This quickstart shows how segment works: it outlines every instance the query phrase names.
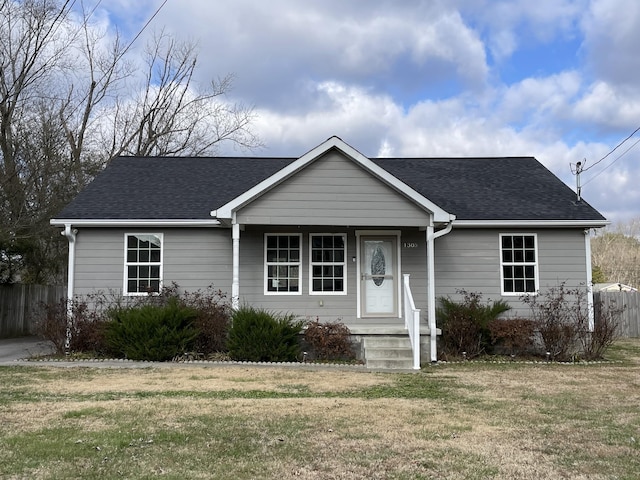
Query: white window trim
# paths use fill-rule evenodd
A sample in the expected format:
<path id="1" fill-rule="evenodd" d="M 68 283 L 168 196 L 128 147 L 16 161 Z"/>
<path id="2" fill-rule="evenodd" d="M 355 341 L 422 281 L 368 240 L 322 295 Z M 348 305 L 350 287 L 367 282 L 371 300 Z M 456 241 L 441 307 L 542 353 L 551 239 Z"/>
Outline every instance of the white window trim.
<path id="1" fill-rule="evenodd" d="M 263 261 L 264 265 L 263 276 L 263 283 L 264 295 L 275 295 L 279 296 L 286 295 L 302 295 L 302 253 L 303 251 L 302 234 L 298 233 L 279 233 L 265 233 L 263 240 Z M 299 237 L 299 243 L 300 257 L 297 263 L 298 267 L 298 285 L 299 287 L 297 292 L 293 292 L 287 291 L 288 292 L 268 291 L 268 273 L 267 252 L 267 236 L 278 236 Z M 295 265 L 295 263 L 287 262 L 286 265 Z"/>
<path id="2" fill-rule="evenodd" d="M 161 291 L 163 287 L 164 271 L 164 252 L 165 248 L 164 241 L 164 233 L 146 232 L 124 232 L 124 260 L 123 283 L 123 296 L 146 296 L 150 294 L 147 292 L 128 292 L 128 267 L 134 265 L 145 265 L 154 266 L 159 264 L 160 268 L 160 274 L 159 272 L 160 280 L 159 288 Z M 136 262 L 131 263 L 127 261 L 128 240 L 128 236 L 135 236 L 138 235 L 150 235 L 157 236 L 160 240 L 161 244 L 160 253 L 160 262 L 146 262 L 142 263 Z"/>
<path id="3" fill-rule="evenodd" d="M 309 249 L 308 247 L 309 256 L 308 262 L 309 266 L 309 295 L 319 296 L 320 295 L 347 295 L 347 277 L 348 279 L 347 270 L 347 237 L 346 233 L 309 233 Z M 343 237 L 344 245 L 344 262 L 332 262 L 328 263 L 322 262 L 316 263 L 312 262 L 312 236 L 331 236 L 335 237 L 339 236 Z M 313 291 L 313 265 L 343 265 L 343 291 Z"/>
<path id="4" fill-rule="evenodd" d="M 527 233 L 513 232 L 515 233 L 500 233 L 499 235 L 498 244 L 500 264 L 500 288 L 502 296 L 517 297 L 525 295 L 536 295 L 539 291 L 539 267 L 538 238 L 536 233 L 525 232 Z M 534 240 L 535 262 L 503 262 L 502 247 L 502 238 L 506 236 L 510 237 L 517 236 L 533 236 Z M 504 265 L 511 266 L 515 265 L 530 266 L 534 266 L 534 272 L 535 292 L 504 292 Z"/>

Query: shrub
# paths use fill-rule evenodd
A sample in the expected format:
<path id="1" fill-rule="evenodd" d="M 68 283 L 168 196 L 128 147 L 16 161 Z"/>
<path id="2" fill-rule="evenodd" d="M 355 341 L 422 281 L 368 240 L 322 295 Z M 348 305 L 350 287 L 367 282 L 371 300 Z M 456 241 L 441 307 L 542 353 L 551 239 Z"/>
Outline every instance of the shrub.
<path id="1" fill-rule="evenodd" d="M 261 361 L 274 362 L 295 361 L 299 359 L 300 355 L 299 335 L 303 326 L 303 322 L 296 321 L 294 316 L 290 315 L 282 316 L 276 316 L 264 310 L 243 306 L 232 314 L 232 325 L 229 331 L 228 347 L 231 358 L 235 360 L 248 361 Z"/>
<path id="2" fill-rule="evenodd" d="M 35 334 L 53 343 L 56 354 L 63 354 L 69 352 L 91 351 L 102 354 L 106 348 L 104 333 L 104 316 L 100 310 L 95 308 L 90 308 L 86 299 L 76 299 L 72 300 L 62 299 L 57 302 L 51 303 L 41 303 L 35 314 Z"/>
<path id="3" fill-rule="evenodd" d="M 196 317 L 196 311 L 181 304 L 177 298 L 171 298 L 163 305 L 145 305 L 140 307 L 122 308 L 114 309 L 111 313 L 113 321 L 108 324 L 106 331 L 107 342 L 113 352 L 132 360 L 167 361 L 190 350 L 198 333 L 193 324 Z"/>
<path id="4" fill-rule="evenodd" d="M 314 358 L 325 360 L 349 360 L 355 358 L 351 342 L 351 334 L 349 328 L 339 321 L 322 323 L 318 319 L 307 323 L 304 338 L 311 350 Z"/>
<path id="5" fill-rule="evenodd" d="M 513 318 L 511 319 L 494 319 L 488 325 L 492 344 L 506 353 L 512 356 L 521 354 L 528 350 L 532 349 L 535 330 L 535 324 L 533 320 L 524 318 Z"/>
<path id="6" fill-rule="evenodd" d="M 482 294 L 460 290 L 456 293 L 462 294 L 463 299 L 460 303 L 445 297 L 439 297 L 440 306 L 436 312 L 442 333 L 441 339 L 441 354 L 446 355 L 460 356 L 464 353 L 470 358 L 477 356 L 484 352 L 491 347 L 491 338 L 488 325 L 494 319 L 511 308 L 505 301 L 501 300 L 485 304 L 481 304 Z"/>
<path id="7" fill-rule="evenodd" d="M 618 337 L 618 333 L 620 322 L 620 317 L 624 311 L 624 306 L 620 307 L 614 304 L 610 305 L 605 305 L 601 299 L 600 301 L 594 302 L 594 328 L 592 333 L 588 329 L 588 318 L 580 324 L 579 336 L 582 348 L 582 352 L 586 360 L 594 360 L 603 358 L 606 351 Z"/>
<path id="8" fill-rule="evenodd" d="M 53 343 L 56 354 L 64 354 L 66 350 L 67 334 L 67 329 L 70 325 L 69 320 L 69 301 L 63 298 L 54 303 L 40 303 L 39 307 L 34 315 L 34 332 L 39 336 Z"/>
<path id="9" fill-rule="evenodd" d="M 180 297 L 183 304 L 195 310 L 196 314 L 194 325 L 198 332 L 194 345 L 197 352 L 209 354 L 227 351 L 227 346 L 228 332 L 230 327 L 231 313 L 231 308 L 224 293 L 220 290 L 214 290 L 211 286 L 206 291 L 186 292 Z"/>
<path id="10" fill-rule="evenodd" d="M 594 330 L 589 332 L 589 310 L 586 296 L 587 292 L 585 287 L 568 289 L 563 281 L 558 286 L 550 288 L 546 293 L 535 296 L 529 296 L 523 297 L 523 301 L 531 307 L 533 317 L 546 351 L 553 360 L 564 361 L 570 360 L 577 354 L 582 354 L 584 358 L 589 360 L 601 358 L 617 337 L 620 316 L 625 309 L 613 305 L 608 307 L 601 302 L 594 302 Z"/>

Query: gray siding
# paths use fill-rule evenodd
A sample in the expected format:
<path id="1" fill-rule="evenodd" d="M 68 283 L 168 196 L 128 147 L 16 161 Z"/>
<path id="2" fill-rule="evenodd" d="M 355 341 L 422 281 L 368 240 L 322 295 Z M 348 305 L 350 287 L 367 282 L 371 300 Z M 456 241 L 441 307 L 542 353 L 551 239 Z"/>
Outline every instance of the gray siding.
<path id="1" fill-rule="evenodd" d="M 339 319 L 349 325 L 369 325 L 377 323 L 387 324 L 391 321 L 394 325 L 403 323 L 401 319 L 357 319 L 357 265 L 351 259 L 356 256 L 356 229 L 328 228 L 305 228 L 275 227 L 266 229 L 266 233 L 279 233 L 302 234 L 302 295 L 264 295 L 264 238 L 265 230 L 261 227 L 248 227 L 242 232 L 240 243 L 241 258 L 240 281 L 240 300 L 245 303 L 255 305 L 274 311 L 292 313 L 301 317 L 311 319 L 319 318 L 325 321 L 334 321 Z M 347 295 L 309 295 L 309 233 L 347 233 Z M 416 244 L 415 248 L 401 248 L 401 273 L 411 273 L 411 283 L 418 308 L 426 309 L 426 265 L 424 232 L 420 232 L 416 229 L 408 229 L 401 232 L 400 243 Z"/>
<path id="2" fill-rule="evenodd" d="M 357 319 L 357 266 L 351 259 L 356 256 L 356 231 L 376 228 L 303 227 L 291 226 L 268 227 L 247 225 L 241 233 L 240 246 L 240 298 L 241 302 L 305 318 L 332 321 L 340 319 L 350 326 L 380 324 L 402 326 L 402 319 Z M 77 237 L 75 280 L 75 295 L 83 295 L 98 291 L 122 292 L 124 265 L 124 233 L 164 233 L 164 283 L 177 282 L 181 288 L 192 291 L 212 286 L 230 294 L 232 278 L 232 252 L 231 233 L 230 229 L 178 228 L 124 229 L 82 228 Z M 565 281 L 569 287 L 581 286 L 587 280 L 583 229 L 500 230 L 454 229 L 451 233 L 435 240 L 436 296 L 458 298 L 457 289 L 481 293 L 485 300 L 503 298 L 511 303 L 514 309 L 509 315 L 528 315 L 528 310 L 521 302 L 519 296 L 501 296 L 499 233 L 537 233 L 540 286 L 543 290 Z M 302 233 L 302 295 L 264 295 L 264 233 Z M 347 295 L 309 295 L 309 233 L 347 233 Z M 416 228 L 402 228 L 400 238 L 401 274 L 408 273 L 417 308 L 422 309 L 422 320 L 426 322 L 427 297 L 425 232 Z"/>
<path id="3" fill-rule="evenodd" d="M 341 225 L 374 227 L 387 226 L 424 226 L 428 224 L 429 214 L 418 207 L 408 199 L 369 174 L 365 174 L 361 167 L 337 152 L 330 152 L 237 212 L 238 222 L 242 224 L 306 225 Z"/>
<path id="4" fill-rule="evenodd" d="M 586 285 L 586 263 L 584 234 L 582 229 L 534 229 L 500 230 L 458 229 L 436 240 L 435 246 L 436 286 L 436 297 L 443 296 L 459 298 L 455 290 L 463 289 L 468 291 L 481 293 L 484 300 L 494 300 L 503 299 L 509 302 L 513 309 L 509 315 L 527 315 L 530 311 L 521 301 L 519 296 L 502 296 L 500 281 L 500 256 L 499 233 L 537 233 L 539 286 L 542 292 L 565 281 L 568 288 Z"/>
<path id="5" fill-rule="evenodd" d="M 81 228 L 77 236 L 75 278 L 75 295 L 84 295 L 98 291 L 122 293 L 124 269 L 124 233 L 162 233 L 164 237 L 163 270 L 165 286 L 175 282 L 183 289 L 190 291 L 206 288 L 211 285 L 224 291 L 230 293 L 231 289 L 231 238 L 230 231 L 226 229 L 168 228 Z"/>

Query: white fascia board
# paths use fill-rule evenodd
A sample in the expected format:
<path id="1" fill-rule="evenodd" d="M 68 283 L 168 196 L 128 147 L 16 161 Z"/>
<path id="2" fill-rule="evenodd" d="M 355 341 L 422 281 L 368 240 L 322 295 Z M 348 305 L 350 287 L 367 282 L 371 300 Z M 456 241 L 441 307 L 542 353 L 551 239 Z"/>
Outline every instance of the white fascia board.
<path id="1" fill-rule="evenodd" d="M 601 228 L 611 223 L 606 220 L 593 221 L 585 220 L 455 220 L 455 228 L 510 228 L 519 227 L 558 228 L 566 227 L 587 228 Z"/>
<path id="2" fill-rule="evenodd" d="M 154 227 L 162 226 L 175 227 L 215 227 L 220 226 L 219 220 L 189 219 L 51 219 L 50 224 L 54 226 L 64 226 L 68 224 L 75 226 L 98 227 L 130 227 L 134 226 L 147 227 L 145 226 Z"/>
<path id="3" fill-rule="evenodd" d="M 289 165 L 225 205 L 210 213 L 217 218 L 230 219 L 234 211 L 250 202 L 268 190 L 272 188 L 303 168 L 328 151 L 335 148 L 341 151 L 385 183 L 404 195 L 426 210 L 433 213 L 433 222 L 448 222 L 456 218 L 451 215 L 395 177 L 339 138 L 334 136 L 311 150 Z"/>

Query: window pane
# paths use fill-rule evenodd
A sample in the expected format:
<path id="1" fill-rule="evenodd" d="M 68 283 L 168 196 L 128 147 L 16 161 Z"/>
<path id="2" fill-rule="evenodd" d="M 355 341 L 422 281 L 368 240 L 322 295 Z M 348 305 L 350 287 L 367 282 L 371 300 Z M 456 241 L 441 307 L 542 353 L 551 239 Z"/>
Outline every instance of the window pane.
<path id="1" fill-rule="evenodd" d="M 289 243 L 289 247 L 293 249 L 299 249 L 300 247 L 300 238 L 296 235 L 297 236 L 285 237 L 286 238 L 287 238 Z"/>
<path id="2" fill-rule="evenodd" d="M 333 291 L 333 280 L 331 279 L 324 279 L 323 282 L 323 291 Z"/>
<path id="3" fill-rule="evenodd" d="M 267 250 L 267 262 L 271 263 L 276 261 L 277 259 L 277 251 L 275 250 Z"/>
<path id="4" fill-rule="evenodd" d="M 290 272 L 289 276 L 293 278 L 298 278 L 299 274 L 299 267 L 297 266 L 291 266 L 290 268 Z"/>
<path id="5" fill-rule="evenodd" d="M 524 267 L 520 266 L 514 266 L 513 268 L 513 272 L 514 278 L 523 278 L 524 276 Z"/>
<path id="6" fill-rule="evenodd" d="M 323 262 L 333 262 L 333 251 L 331 250 L 324 250 L 323 253 Z"/>
<path id="7" fill-rule="evenodd" d="M 279 236 L 278 239 L 278 247 L 281 248 L 285 249 L 288 248 L 289 244 L 289 237 L 287 236 Z"/>
<path id="8" fill-rule="evenodd" d="M 334 269 L 334 276 L 337 277 L 343 277 L 343 267 L 341 266 L 335 266 Z"/>
<path id="9" fill-rule="evenodd" d="M 127 269 L 127 274 L 128 278 L 136 278 L 138 277 L 137 272 L 137 267 L 133 266 L 129 266 Z"/>
<path id="10" fill-rule="evenodd" d="M 150 257 L 149 256 L 149 251 L 147 250 L 140 250 L 139 253 L 139 262 L 149 262 Z"/>
<path id="11" fill-rule="evenodd" d="M 516 262 L 522 263 L 524 260 L 524 252 L 521 250 L 515 250 L 513 253 L 514 256 L 513 261 Z"/>
<path id="12" fill-rule="evenodd" d="M 321 290 L 322 284 L 322 280 L 318 279 L 313 279 L 312 286 L 313 290 L 316 291 L 323 291 Z"/>
<path id="13" fill-rule="evenodd" d="M 150 269 L 150 277 L 153 278 L 160 278 L 160 267 L 158 266 L 151 266 Z"/>
<path id="14" fill-rule="evenodd" d="M 509 266 L 504 266 L 503 269 L 503 275 L 504 279 L 512 279 L 513 277 L 513 267 Z"/>
<path id="15" fill-rule="evenodd" d="M 293 292 L 297 292 L 299 288 L 298 284 L 298 280 L 297 278 L 295 279 L 291 279 L 289 282 L 289 291 Z"/>
<path id="16" fill-rule="evenodd" d="M 298 262 L 299 260 L 299 250 L 291 250 L 289 253 L 289 261 L 294 262 Z"/>
<path id="17" fill-rule="evenodd" d="M 344 247 L 344 238 L 341 234 L 340 236 L 337 236 L 333 237 L 334 245 L 333 243 L 334 248 L 339 249 L 343 249 Z"/>
<path id="18" fill-rule="evenodd" d="M 312 236 L 312 248 L 316 249 L 320 249 L 322 246 L 322 237 L 316 236 Z"/>
<path id="19" fill-rule="evenodd" d="M 513 244 L 514 248 L 523 248 L 524 244 L 523 237 L 521 236 L 514 236 L 513 239 Z"/>
<path id="20" fill-rule="evenodd" d="M 344 287 L 343 280 L 341 279 L 336 279 L 334 283 L 335 284 L 334 291 L 344 291 Z"/>
<path id="21" fill-rule="evenodd" d="M 133 263 L 138 261 L 137 256 L 137 250 L 128 250 L 127 253 L 127 262 Z"/>
<path id="22" fill-rule="evenodd" d="M 533 250 L 528 250 L 526 251 L 525 252 L 525 261 L 528 262 L 535 262 L 535 251 Z"/>
<path id="23" fill-rule="evenodd" d="M 321 262 L 322 260 L 322 250 L 312 250 L 312 256 L 311 261 L 315 263 L 317 262 Z"/>
<path id="24" fill-rule="evenodd" d="M 147 266 L 140 266 L 139 269 L 139 277 L 142 278 L 149 278 L 149 267 Z"/>
<path id="25" fill-rule="evenodd" d="M 159 280 L 151 280 L 150 285 L 150 291 L 155 292 L 155 293 L 159 292 L 159 284 L 160 284 Z"/>
<path id="26" fill-rule="evenodd" d="M 137 248 L 138 246 L 138 238 L 134 235 L 129 235 L 127 238 L 127 247 L 130 248 Z"/>
<path id="27" fill-rule="evenodd" d="M 277 237 L 273 236 L 267 236 L 267 248 L 272 249 L 276 248 L 277 246 Z"/>
<path id="28" fill-rule="evenodd" d="M 513 292 L 513 282 L 514 281 L 505 279 L 504 282 L 504 291 L 507 292 Z"/>
<path id="29" fill-rule="evenodd" d="M 505 248 L 512 248 L 512 238 L 509 236 L 503 236 L 502 239 L 502 247 Z"/>
<path id="30" fill-rule="evenodd" d="M 512 262 L 513 260 L 513 252 L 510 250 L 504 250 L 502 253 L 503 258 L 503 262 Z"/>
<path id="31" fill-rule="evenodd" d="M 338 263 L 342 263 L 346 260 L 344 260 L 345 257 L 344 250 L 338 250 L 334 251 L 334 259 L 333 261 Z"/>
<path id="32" fill-rule="evenodd" d="M 151 251 L 151 256 L 150 261 L 153 262 L 160 262 L 161 255 L 160 254 L 160 250 L 155 249 Z"/>
<path id="33" fill-rule="evenodd" d="M 526 280 L 526 292 L 528 293 L 535 292 L 535 281 L 533 280 Z"/>
<path id="34" fill-rule="evenodd" d="M 524 292 L 524 280 L 515 280 L 514 285 L 515 283 L 515 292 Z"/>
<path id="35" fill-rule="evenodd" d="M 312 276 L 315 277 L 320 277 L 322 274 L 322 266 L 316 265 L 315 264 L 312 268 Z"/>
<path id="36" fill-rule="evenodd" d="M 532 236 L 528 236 L 524 237 L 524 244 L 525 248 L 531 249 L 534 248 L 534 237 Z"/>
<path id="37" fill-rule="evenodd" d="M 135 280 L 129 280 L 127 283 L 127 292 L 130 293 L 136 293 L 138 292 L 137 285 L 137 281 Z"/>

